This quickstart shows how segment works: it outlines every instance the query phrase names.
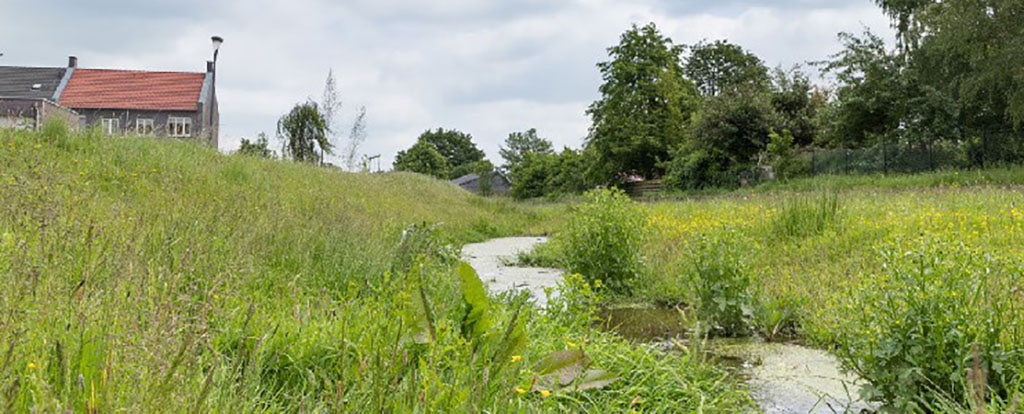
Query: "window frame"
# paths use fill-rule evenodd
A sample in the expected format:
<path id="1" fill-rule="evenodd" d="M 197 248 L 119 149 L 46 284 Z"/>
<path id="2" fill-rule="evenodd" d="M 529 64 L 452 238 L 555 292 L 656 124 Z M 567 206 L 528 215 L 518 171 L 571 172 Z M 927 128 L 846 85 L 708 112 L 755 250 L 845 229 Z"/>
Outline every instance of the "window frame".
<path id="1" fill-rule="evenodd" d="M 136 134 L 139 135 L 149 136 L 154 134 L 155 130 L 155 120 L 152 118 L 137 118 L 136 123 Z M 143 125 L 148 125 L 148 131 L 144 131 Z"/>
<path id="2" fill-rule="evenodd" d="M 120 135 L 120 118 L 101 118 L 101 125 L 103 130 L 106 135 L 111 136 Z"/>
<path id="3" fill-rule="evenodd" d="M 192 137 L 192 118 L 188 117 L 168 117 L 167 126 L 167 134 L 169 137 L 184 138 Z M 178 126 L 180 126 L 180 133 Z"/>

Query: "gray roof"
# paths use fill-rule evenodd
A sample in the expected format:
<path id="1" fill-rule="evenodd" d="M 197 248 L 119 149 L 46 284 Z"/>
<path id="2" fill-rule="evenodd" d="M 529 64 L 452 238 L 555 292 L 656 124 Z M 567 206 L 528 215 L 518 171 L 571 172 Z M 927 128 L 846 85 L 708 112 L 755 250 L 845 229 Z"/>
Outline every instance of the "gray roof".
<path id="1" fill-rule="evenodd" d="M 450 181 L 450 183 L 459 186 L 470 182 L 478 179 L 480 175 L 472 173 L 457 178 Z"/>
<path id="2" fill-rule="evenodd" d="M 43 99 L 52 99 L 63 78 L 67 68 L 49 68 L 27 67 L 0 66 L 0 98 L 20 98 Z M 40 87 L 34 90 L 35 85 Z"/>

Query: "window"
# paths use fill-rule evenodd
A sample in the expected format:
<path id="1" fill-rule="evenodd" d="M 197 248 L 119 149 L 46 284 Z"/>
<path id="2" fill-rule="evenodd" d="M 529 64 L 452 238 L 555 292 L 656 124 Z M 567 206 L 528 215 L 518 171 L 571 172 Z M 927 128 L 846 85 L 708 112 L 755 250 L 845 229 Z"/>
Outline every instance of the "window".
<path id="1" fill-rule="evenodd" d="M 191 118 L 183 117 L 169 117 L 168 122 L 168 136 L 175 137 L 191 137 Z"/>
<path id="2" fill-rule="evenodd" d="M 102 118 L 101 121 L 102 128 L 104 132 L 108 135 L 115 135 L 120 133 L 120 127 L 118 118 Z"/>
<path id="3" fill-rule="evenodd" d="M 152 135 L 154 128 L 154 119 L 140 119 L 142 118 L 136 120 L 136 133 L 139 135 Z"/>

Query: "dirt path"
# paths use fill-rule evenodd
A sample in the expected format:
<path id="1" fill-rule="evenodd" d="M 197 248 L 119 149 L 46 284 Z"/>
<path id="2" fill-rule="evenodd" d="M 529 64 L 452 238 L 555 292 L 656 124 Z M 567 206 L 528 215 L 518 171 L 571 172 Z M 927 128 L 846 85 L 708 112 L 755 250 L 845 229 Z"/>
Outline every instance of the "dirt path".
<path id="1" fill-rule="evenodd" d="M 534 298 L 538 306 L 543 307 L 546 303 L 545 287 L 555 287 L 562 277 L 561 271 L 557 269 L 543 268 L 514 267 L 505 265 L 506 260 L 514 260 L 517 253 L 530 251 L 538 244 L 548 241 L 546 237 L 510 237 L 494 239 L 485 242 L 465 245 L 462 250 L 463 256 L 467 261 L 478 273 L 480 277 L 491 291 L 498 292 L 513 290 L 528 290 Z"/>

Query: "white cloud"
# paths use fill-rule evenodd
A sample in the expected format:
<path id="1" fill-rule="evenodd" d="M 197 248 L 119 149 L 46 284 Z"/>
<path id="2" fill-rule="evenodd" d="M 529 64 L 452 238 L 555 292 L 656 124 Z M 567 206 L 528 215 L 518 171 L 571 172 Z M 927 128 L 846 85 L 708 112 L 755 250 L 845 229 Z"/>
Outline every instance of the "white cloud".
<path id="1" fill-rule="evenodd" d="M 790 65 L 823 58 L 838 50 L 837 31 L 860 31 L 862 25 L 889 36 L 888 21 L 871 3 L 859 0 L 792 0 L 777 2 L 670 2 L 666 0 L 524 0 L 492 2 L 469 0 L 351 0 L 343 2 L 324 0 L 231 0 L 213 3 L 189 0 L 139 3 L 126 0 L 101 0 L 84 9 L 75 1 L 10 0 L 0 18 L 0 64 L 62 65 L 65 54 L 78 54 L 82 66 L 201 71 L 210 55 L 209 35 L 224 35 L 218 79 L 222 127 L 221 150 L 234 150 L 240 138 L 274 132 L 277 118 L 297 102 L 320 96 L 328 68 L 334 70 L 345 106 L 343 115 L 350 120 L 359 104 L 368 106 L 369 136 L 362 153 L 381 154 L 388 165 L 397 151 L 410 146 L 421 131 L 437 127 L 456 128 L 473 134 L 479 146 L 499 165 L 497 149 L 508 133 L 534 127 L 561 145 L 579 147 L 589 125 L 585 110 L 597 96 L 600 77 L 594 64 L 606 58 L 606 51 L 631 24 L 653 21 L 679 44 L 724 37 L 759 54 L 770 65 Z M 42 15 L 54 23 L 39 37 L 25 38 L 21 33 L 36 32 Z"/>

